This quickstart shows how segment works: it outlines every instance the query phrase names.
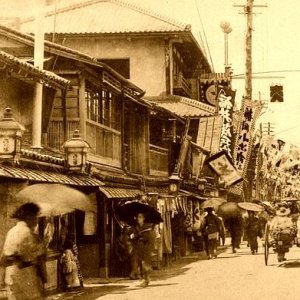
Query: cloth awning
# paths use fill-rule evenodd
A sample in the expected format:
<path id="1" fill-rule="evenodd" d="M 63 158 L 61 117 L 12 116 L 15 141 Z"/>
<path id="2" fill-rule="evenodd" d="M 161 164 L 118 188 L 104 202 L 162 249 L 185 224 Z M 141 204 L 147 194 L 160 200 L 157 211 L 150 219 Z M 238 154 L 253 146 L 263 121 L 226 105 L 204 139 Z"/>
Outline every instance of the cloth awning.
<path id="1" fill-rule="evenodd" d="M 188 197 L 192 197 L 198 199 L 196 200 L 204 201 L 209 199 L 210 197 L 201 196 L 201 195 L 188 191 L 180 189 L 180 193 L 185 196 Z"/>
<path id="2" fill-rule="evenodd" d="M 128 189 L 124 188 L 110 187 L 102 186 L 98 188 L 107 198 L 114 199 L 131 198 L 135 198 L 138 196 L 143 194 L 143 192 L 141 190 L 137 189 Z"/>
<path id="3" fill-rule="evenodd" d="M 55 172 L 25 168 L 11 166 L 5 165 L 0 165 L 0 178 L 10 178 L 27 180 L 36 182 L 40 182 L 57 183 L 70 185 L 77 186 L 102 186 L 103 182 L 94 178 L 86 176 L 80 175 L 68 175 Z"/>

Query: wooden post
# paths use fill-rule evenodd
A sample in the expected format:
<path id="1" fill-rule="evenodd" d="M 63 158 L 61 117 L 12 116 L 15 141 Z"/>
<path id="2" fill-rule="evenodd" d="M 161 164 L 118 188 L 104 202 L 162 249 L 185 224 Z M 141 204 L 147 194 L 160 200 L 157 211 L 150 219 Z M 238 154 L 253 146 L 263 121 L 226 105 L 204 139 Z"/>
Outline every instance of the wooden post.
<path id="1" fill-rule="evenodd" d="M 79 115 L 80 121 L 79 128 L 82 139 L 86 140 L 86 118 L 87 118 L 85 93 L 85 77 L 81 75 L 79 78 Z"/>
<path id="2" fill-rule="evenodd" d="M 32 132 L 32 148 L 37 149 L 42 148 L 41 141 L 42 143 L 42 111 L 43 89 L 43 85 L 38 82 L 35 85 L 33 99 L 33 109 Z M 34 51 L 34 66 L 42 70 L 44 61 L 44 28 L 43 24 L 44 18 L 44 1 L 37 1 L 36 5 L 35 28 Z"/>
<path id="3" fill-rule="evenodd" d="M 66 100 L 66 96 L 67 92 L 64 88 L 63 90 L 61 90 L 62 99 L 63 113 L 63 123 L 64 137 L 64 141 L 67 141 L 68 139 L 67 121 L 67 113 Z"/>

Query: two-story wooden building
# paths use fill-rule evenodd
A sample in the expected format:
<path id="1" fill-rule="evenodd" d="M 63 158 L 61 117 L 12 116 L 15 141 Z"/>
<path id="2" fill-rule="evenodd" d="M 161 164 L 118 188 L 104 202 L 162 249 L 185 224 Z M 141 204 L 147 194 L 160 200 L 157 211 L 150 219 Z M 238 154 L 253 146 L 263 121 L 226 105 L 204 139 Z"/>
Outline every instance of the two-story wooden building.
<path id="1" fill-rule="evenodd" d="M 178 160 L 182 139 L 184 133 L 186 120 L 190 119 L 189 133 L 192 137 L 195 145 L 200 127 L 199 120 L 204 117 L 214 116 L 216 112 L 215 107 L 201 102 L 203 98 L 201 91 L 201 74 L 211 73 L 211 68 L 201 48 L 193 35 L 190 25 L 181 23 L 164 16 L 129 3 L 125 0 L 95 0 L 79 2 L 47 13 L 44 22 L 46 39 L 87 54 L 108 65 L 146 92 L 144 99 L 146 103 L 160 110 L 160 114 L 153 111 L 143 120 L 144 116 L 125 107 L 124 122 L 130 127 L 124 131 L 123 148 L 123 166 L 118 157 L 118 152 L 114 150 L 106 161 L 116 172 L 120 166 L 139 180 L 146 191 L 161 194 L 165 194 L 168 183 L 168 178 L 172 173 Z M 191 154 L 194 158 L 190 159 L 193 169 L 187 177 L 200 178 L 198 150 Z M 20 28 L 23 32 L 32 33 L 34 29 L 34 18 L 21 21 Z M 139 135 L 141 144 L 135 149 L 132 138 L 135 134 Z M 148 123 L 148 129 L 134 126 L 144 121 Z M 112 129 L 109 134 L 118 140 L 116 129 Z M 167 119 L 162 116 L 162 112 L 170 114 Z M 199 184 L 194 179 L 194 187 Z M 145 153 L 146 159 L 139 153 Z M 207 130 L 203 126 L 200 130 Z M 145 108 L 140 105 L 140 110 Z M 92 139 L 95 144 L 97 139 Z"/>

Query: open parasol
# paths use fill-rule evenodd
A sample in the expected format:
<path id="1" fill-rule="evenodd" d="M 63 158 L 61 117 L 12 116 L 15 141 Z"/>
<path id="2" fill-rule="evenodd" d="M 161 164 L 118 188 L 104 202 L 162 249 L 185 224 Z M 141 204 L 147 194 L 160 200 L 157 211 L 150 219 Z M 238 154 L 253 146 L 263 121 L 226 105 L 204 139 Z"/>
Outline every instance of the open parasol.
<path id="1" fill-rule="evenodd" d="M 136 217 L 138 213 L 143 213 L 145 216 L 145 222 L 149 223 L 158 224 L 162 222 L 163 222 L 161 215 L 156 209 L 146 204 L 136 201 L 129 201 L 131 202 L 126 202 L 126 203 L 117 207 L 116 206 L 115 213 L 119 219 L 124 222 L 130 225 L 134 225 L 135 223 L 135 217 Z"/>
<path id="2" fill-rule="evenodd" d="M 209 199 L 205 201 L 201 204 L 201 208 L 204 209 L 212 207 L 214 210 L 218 210 L 217 209 L 221 204 L 227 202 L 224 199 L 220 198 L 213 198 Z"/>
<path id="3" fill-rule="evenodd" d="M 40 207 L 41 211 L 41 216 L 56 216 L 67 213 L 77 210 L 85 211 L 96 212 L 96 205 L 93 204 L 88 196 L 81 192 L 73 188 L 64 185 L 58 184 L 48 184 L 36 184 L 28 186 L 21 190 L 16 196 L 16 200 L 22 204 L 30 202 L 35 203 Z"/>
<path id="4" fill-rule="evenodd" d="M 300 201 L 300 200 L 295 197 L 288 197 L 281 199 L 281 201 L 292 202 L 297 201 L 295 202 L 299 201 Z"/>
<path id="5" fill-rule="evenodd" d="M 237 203 L 235 202 L 227 202 L 220 205 L 217 211 L 218 215 L 222 217 L 225 220 L 231 218 L 240 217 L 241 215 L 241 211 Z"/>
<path id="6" fill-rule="evenodd" d="M 264 211 L 264 207 L 255 203 L 251 202 L 241 202 L 237 204 L 239 205 L 238 206 L 243 209 L 249 211 L 260 212 Z"/>

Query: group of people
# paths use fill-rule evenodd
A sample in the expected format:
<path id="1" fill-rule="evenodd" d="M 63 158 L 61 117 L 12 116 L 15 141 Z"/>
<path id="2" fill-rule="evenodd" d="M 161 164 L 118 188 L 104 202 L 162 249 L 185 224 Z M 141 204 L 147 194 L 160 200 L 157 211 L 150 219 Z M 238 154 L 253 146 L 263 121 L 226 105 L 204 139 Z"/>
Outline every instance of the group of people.
<path id="1" fill-rule="evenodd" d="M 38 218 L 40 210 L 39 206 L 34 203 L 27 203 L 20 206 L 11 217 L 17 220 L 17 224 L 8 231 L 3 248 L 0 264 L 5 268 L 5 281 L 7 292 L 7 298 L 10 300 L 34 300 L 43 299 L 44 293 L 44 285 L 47 281 L 46 259 L 47 255 L 47 243 L 37 233 Z M 83 286 L 83 282 L 79 264 L 77 247 L 72 236 L 67 235 L 61 248 L 62 253 L 60 261 L 61 262 L 65 289 Z"/>

